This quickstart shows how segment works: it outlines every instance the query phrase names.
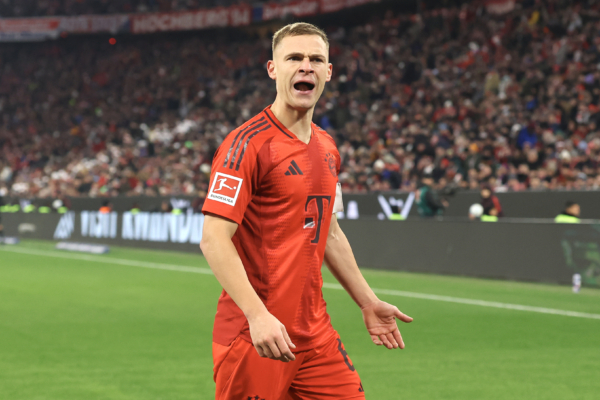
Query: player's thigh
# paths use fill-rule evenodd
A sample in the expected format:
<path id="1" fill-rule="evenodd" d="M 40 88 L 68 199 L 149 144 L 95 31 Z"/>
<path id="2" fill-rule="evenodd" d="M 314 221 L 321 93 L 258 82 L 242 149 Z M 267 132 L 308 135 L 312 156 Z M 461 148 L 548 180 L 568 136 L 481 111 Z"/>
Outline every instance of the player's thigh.
<path id="1" fill-rule="evenodd" d="M 253 345 L 238 337 L 230 346 L 222 346 L 213 342 L 214 378 L 216 385 L 216 400 L 231 400 L 262 399 L 275 400 L 284 399 L 291 382 L 299 364 L 298 360 L 286 363 L 260 357 Z"/>
<path id="2" fill-rule="evenodd" d="M 364 390 L 358 373 L 337 333 L 333 338 L 323 345 L 318 347 L 311 355 L 306 356 L 291 385 L 288 395 L 288 399 L 298 400 L 345 399 L 365 399 Z"/>

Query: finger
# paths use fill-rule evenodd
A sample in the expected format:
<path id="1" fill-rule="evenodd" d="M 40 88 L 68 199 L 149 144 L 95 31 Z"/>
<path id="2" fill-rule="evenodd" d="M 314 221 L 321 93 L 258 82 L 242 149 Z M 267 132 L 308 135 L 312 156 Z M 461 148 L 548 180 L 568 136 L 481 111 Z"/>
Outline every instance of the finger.
<path id="1" fill-rule="evenodd" d="M 266 356 L 263 350 L 260 346 L 256 345 L 255 348 L 257 351 L 260 357 L 265 358 L 263 357 L 267 357 Z"/>
<path id="2" fill-rule="evenodd" d="M 272 359 L 274 358 L 274 356 L 271 350 L 267 344 L 265 343 L 262 347 L 263 350 L 265 354 L 265 357 Z"/>
<path id="3" fill-rule="evenodd" d="M 399 347 L 398 343 L 395 338 L 393 334 L 391 333 L 387 333 L 386 336 L 388 340 L 392 345 L 394 349 L 398 348 Z"/>
<path id="4" fill-rule="evenodd" d="M 278 338 L 276 338 L 275 343 L 276 341 L 276 345 L 278 348 L 278 350 L 282 356 L 287 358 L 289 360 L 295 360 L 295 356 L 289 348 L 286 342 L 282 337 Z"/>
<path id="5" fill-rule="evenodd" d="M 282 355 L 276 343 L 276 340 L 274 340 L 267 343 L 267 344 L 273 356 L 272 358 L 277 359 L 281 359 L 282 357 Z"/>
<path id="6" fill-rule="evenodd" d="M 393 333 L 394 336 L 399 345 L 400 349 L 404 349 L 405 348 L 405 344 L 401 335 L 400 331 L 397 328 Z"/>
<path id="7" fill-rule="evenodd" d="M 395 308 L 395 314 L 394 312 L 395 317 L 406 323 L 412 322 L 413 320 L 413 318 L 403 313 L 396 307 Z"/>
<path id="8" fill-rule="evenodd" d="M 383 342 L 378 338 L 379 337 L 375 335 L 371 335 L 371 338 L 374 343 L 375 344 L 379 346 L 383 345 Z"/>
<path id="9" fill-rule="evenodd" d="M 385 334 L 381 335 L 379 335 L 380 340 L 382 341 L 385 346 L 389 349 L 392 349 L 393 347 L 393 346 L 387 338 Z"/>
<path id="10" fill-rule="evenodd" d="M 282 330 L 284 337 L 285 341 L 289 347 L 295 349 L 296 347 L 289 336 L 284 326 L 282 326 Z"/>

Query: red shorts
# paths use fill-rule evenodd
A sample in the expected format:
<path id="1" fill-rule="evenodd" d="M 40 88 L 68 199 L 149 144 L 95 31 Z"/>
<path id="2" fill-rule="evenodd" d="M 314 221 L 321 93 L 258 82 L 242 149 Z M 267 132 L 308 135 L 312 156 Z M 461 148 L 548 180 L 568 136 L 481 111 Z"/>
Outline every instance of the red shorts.
<path id="1" fill-rule="evenodd" d="M 287 363 L 260 357 L 253 345 L 238 337 L 230 346 L 224 346 L 213 342 L 214 376 L 217 400 L 309 400 L 332 399 L 365 399 L 364 391 L 359 376 L 346 352 L 337 332 L 328 342 L 308 351 L 295 353 L 296 360 Z"/>

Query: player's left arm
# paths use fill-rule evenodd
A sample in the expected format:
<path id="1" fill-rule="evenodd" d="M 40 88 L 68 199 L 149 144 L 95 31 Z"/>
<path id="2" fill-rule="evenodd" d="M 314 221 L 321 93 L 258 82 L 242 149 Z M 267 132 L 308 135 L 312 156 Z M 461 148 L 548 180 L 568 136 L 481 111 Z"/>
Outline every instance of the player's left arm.
<path id="1" fill-rule="evenodd" d="M 379 300 L 364 278 L 358 267 L 350 245 L 338 222 L 334 213 L 330 225 L 325 253 L 325 262 L 332 273 L 361 309 L 366 327 L 374 343 L 378 345 L 384 345 L 389 349 L 405 347 L 395 318 L 397 318 L 404 322 L 412 322 L 412 318 L 404 314 L 395 306 Z"/>

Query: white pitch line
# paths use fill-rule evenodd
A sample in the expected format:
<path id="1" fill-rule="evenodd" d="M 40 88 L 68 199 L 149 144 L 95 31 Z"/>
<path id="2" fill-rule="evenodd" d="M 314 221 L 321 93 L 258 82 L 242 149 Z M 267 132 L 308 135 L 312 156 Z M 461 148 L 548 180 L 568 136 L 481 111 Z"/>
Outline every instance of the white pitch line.
<path id="1" fill-rule="evenodd" d="M 530 306 L 516 304 L 504 303 L 454 297 L 420 293 L 395 290 L 373 288 L 372 290 L 377 294 L 391 295 L 405 297 L 422 299 L 438 301 L 489 307 L 522 311 L 526 311 L 533 312 L 566 316 L 593 319 L 600 319 L 600 314 L 595 314 L 564 310 Z M 324 287 L 331 289 L 344 289 L 340 284 L 324 283 Z"/>
<path id="2" fill-rule="evenodd" d="M 6 247 L 0 249 L 1 250 L 25 254 L 77 260 L 86 261 L 125 265 L 145 268 L 195 273 L 212 275 L 213 274 L 211 270 L 207 268 L 194 267 L 177 265 L 160 263 L 156 263 L 116 258 L 79 254 L 71 254 L 67 253 L 51 252 L 40 250 L 29 249 L 11 248 Z"/>
<path id="3" fill-rule="evenodd" d="M 489 301 L 454 297 L 422 293 L 385 289 L 381 289 L 373 288 L 374 293 L 379 294 L 438 301 L 471 305 L 530 312 L 600 320 L 600 314 L 587 313 L 565 310 L 555 309 Z M 194 267 L 160 263 L 156 263 L 116 258 L 78 254 L 59 253 L 40 250 L 16 248 L 11 248 L 2 246 L 0 251 L 6 251 L 25 254 L 78 260 L 132 266 L 153 269 L 195 273 L 211 275 L 213 274 L 211 270 L 207 268 Z M 341 285 L 333 283 L 324 283 L 323 287 L 328 289 L 343 290 Z"/>

